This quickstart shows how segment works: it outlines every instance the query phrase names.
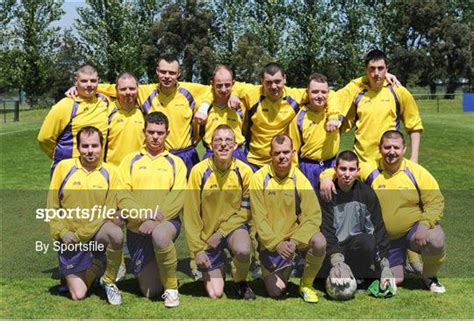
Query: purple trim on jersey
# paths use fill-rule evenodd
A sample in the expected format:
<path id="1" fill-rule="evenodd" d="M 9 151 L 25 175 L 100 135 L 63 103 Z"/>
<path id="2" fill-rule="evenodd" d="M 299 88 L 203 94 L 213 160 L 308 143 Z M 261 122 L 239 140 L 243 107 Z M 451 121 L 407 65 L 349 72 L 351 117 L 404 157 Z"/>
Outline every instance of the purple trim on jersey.
<path id="1" fill-rule="evenodd" d="M 187 168 L 187 178 L 188 178 L 192 168 L 195 164 L 199 163 L 199 157 L 197 152 L 194 146 L 190 146 L 183 149 L 177 150 L 170 150 L 170 153 L 181 158 L 184 162 Z"/>
<path id="2" fill-rule="evenodd" d="M 296 115 L 298 113 L 299 109 L 300 108 L 298 103 L 290 96 L 286 96 L 282 99 L 284 99 L 290 104 L 293 109 Z"/>
<path id="3" fill-rule="evenodd" d="M 300 169 L 310 182 L 314 190 L 316 191 L 319 189 L 319 185 L 320 181 L 319 177 L 322 172 L 327 169 L 335 166 L 335 157 L 325 161 L 318 161 L 304 158 L 300 159 L 299 164 Z"/>
<path id="4" fill-rule="evenodd" d="M 260 263 L 261 262 L 265 269 L 272 273 L 290 266 L 292 261 L 286 259 L 281 256 L 276 252 L 272 252 L 267 250 L 263 250 L 259 252 Z"/>
<path id="5" fill-rule="evenodd" d="M 156 89 L 152 91 L 152 92 L 148 97 L 143 104 L 142 109 L 144 115 L 147 115 L 150 111 L 153 99 L 158 95 L 158 91 Z"/>
<path id="6" fill-rule="evenodd" d="M 206 183 L 212 173 L 212 170 L 209 166 L 205 171 L 201 180 L 200 191 L 201 196 L 203 191 Z"/>
<path id="7" fill-rule="evenodd" d="M 254 173 L 260 169 L 261 167 L 260 165 L 254 164 L 247 161 L 247 163 L 251 168 Z"/>
<path id="8" fill-rule="evenodd" d="M 369 175 L 366 180 L 366 183 L 371 186 L 375 179 L 380 175 L 381 171 L 381 170 L 377 168 L 378 169 L 373 170 Z"/>
<path id="9" fill-rule="evenodd" d="M 184 95 L 188 102 L 192 112 L 194 112 L 195 102 L 195 101 L 192 95 L 189 91 L 182 87 L 179 87 L 178 90 L 182 95 Z M 190 125 L 190 129 L 189 133 L 190 137 L 190 142 L 192 145 L 193 133 L 193 126 L 192 121 L 193 123 L 193 117 L 191 117 Z"/>
<path id="10" fill-rule="evenodd" d="M 304 143 L 303 134 L 303 124 L 304 118 L 306 114 L 306 110 L 302 109 L 298 115 L 297 122 L 297 126 L 300 136 L 301 141 L 301 145 L 305 144 Z"/>
<path id="11" fill-rule="evenodd" d="M 73 154 L 73 147 L 74 145 L 73 140 L 74 138 L 72 132 L 72 120 L 76 117 L 79 106 L 79 102 L 74 102 L 71 113 L 69 122 L 63 131 L 58 137 L 55 149 L 54 154 L 53 164 L 51 172 L 51 178 L 57 164 L 62 160 L 71 158 Z"/>
<path id="12" fill-rule="evenodd" d="M 271 178 L 269 174 L 267 174 L 264 179 L 263 186 L 264 191 L 267 187 L 269 182 L 269 181 Z"/>
<path id="13" fill-rule="evenodd" d="M 174 185 L 174 183 L 176 176 L 176 169 L 175 162 L 172 157 L 171 157 L 168 155 L 166 155 L 165 158 L 170 164 L 172 168 L 173 172 L 173 182 L 172 186 L 170 186 L 169 190 L 171 191 Z"/>
<path id="14" fill-rule="evenodd" d="M 115 114 L 118 112 L 118 108 L 116 107 L 115 106 L 110 114 L 109 113 L 108 120 L 108 125 L 110 125 Z"/>
<path id="15" fill-rule="evenodd" d="M 236 109 L 236 112 L 239 117 L 240 117 L 241 121 L 243 121 L 244 116 L 241 108 L 240 107 Z"/>
<path id="16" fill-rule="evenodd" d="M 243 151 L 242 145 L 235 149 L 232 155 L 234 158 L 238 159 L 247 164 L 248 164 L 247 159 L 247 157 L 244 150 Z M 213 155 L 213 151 L 207 148 L 205 153 L 202 159 L 206 159 L 212 156 Z"/>
<path id="17" fill-rule="evenodd" d="M 388 259 L 391 267 L 405 264 L 406 256 L 406 252 L 408 248 L 410 240 L 413 238 L 417 230 L 419 224 L 417 221 L 410 229 L 407 234 L 398 239 L 390 241 L 390 248 L 388 252 Z"/>
<path id="18" fill-rule="evenodd" d="M 401 108 L 399 100 L 397 95 L 393 87 L 390 84 L 387 86 L 394 97 L 395 102 L 396 106 L 396 130 L 399 131 L 400 131 L 401 113 Z"/>
<path id="19" fill-rule="evenodd" d="M 416 189 L 418 195 L 419 201 L 417 204 L 422 212 L 425 212 L 424 208 L 424 204 L 422 200 L 421 193 L 419 186 L 412 172 L 407 168 L 406 169 L 405 167 L 404 172 L 410 179 L 414 185 Z"/>
<path id="20" fill-rule="evenodd" d="M 62 201 L 64 196 L 63 193 L 64 188 L 67 182 L 73 174 L 77 171 L 77 167 L 74 165 L 69 171 L 61 183 L 58 193 L 59 207 L 62 208 Z"/>
<path id="21" fill-rule="evenodd" d="M 245 143 L 247 154 L 248 152 L 250 147 L 251 133 L 251 128 L 253 124 L 252 118 L 253 116 L 256 112 L 258 107 L 262 102 L 265 98 L 265 96 L 261 95 L 256 103 L 249 109 L 248 114 L 248 121 L 247 132 L 245 133 L 246 143 Z"/>
<path id="22" fill-rule="evenodd" d="M 103 102 L 107 103 L 108 106 L 109 102 L 109 101 L 105 95 L 98 93 L 95 95 L 103 101 Z"/>
<path id="23" fill-rule="evenodd" d="M 361 100 L 365 94 L 368 90 L 367 89 L 363 89 L 356 97 L 355 102 L 354 100 L 355 110 L 355 122 L 357 122 L 358 118 L 358 107 Z"/>
<path id="24" fill-rule="evenodd" d="M 130 166 L 130 174 L 132 174 L 133 168 L 134 165 L 136 161 L 140 160 L 143 156 L 144 155 L 140 153 L 136 155 L 135 155 L 131 161 Z"/>

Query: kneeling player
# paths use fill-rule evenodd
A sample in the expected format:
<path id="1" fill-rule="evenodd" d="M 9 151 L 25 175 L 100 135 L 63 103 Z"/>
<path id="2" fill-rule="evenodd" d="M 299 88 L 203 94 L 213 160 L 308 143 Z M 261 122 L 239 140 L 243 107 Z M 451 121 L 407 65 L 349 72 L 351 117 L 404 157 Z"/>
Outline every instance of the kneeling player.
<path id="1" fill-rule="evenodd" d="M 321 276 L 325 278 L 329 276 L 331 279 L 338 278 L 335 283 L 349 282 L 354 273 L 359 284 L 365 279 L 380 277 L 380 289 L 384 292 L 389 284 L 392 290 L 390 294 L 393 295 L 396 289 L 394 277 L 390 269 L 388 258 L 388 252 L 390 245 L 383 221 L 379 201 L 374 191 L 368 186 L 357 179 L 359 171 L 359 163 L 356 154 L 351 151 L 343 151 L 337 156 L 335 170 L 336 174 L 335 185 L 337 191 L 330 203 L 319 198 L 322 211 L 322 219 L 321 230 L 327 241 L 327 256 L 320 272 Z M 370 268 L 375 262 L 375 272 Z"/>
<path id="2" fill-rule="evenodd" d="M 246 280 L 250 264 L 251 243 L 248 231 L 248 224 L 250 216 L 248 193 L 248 186 L 253 172 L 250 167 L 241 161 L 234 158 L 232 155 L 237 146 L 234 133 L 230 126 L 224 124 L 218 126 L 213 133 L 210 146 L 213 153 L 211 157 L 200 162 L 191 171 L 184 210 L 184 222 L 187 242 L 190 249 L 195 256 L 198 268 L 202 272 L 206 291 L 211 298 L 218 299 L 223 295 L 225 274 L 224 270 L 225 256 L 224 248 L 228 247 L 233 257 L 233 275 L 236 291 L 243 300 L 255 300 L 255 295 Z"/>
<path id="3" fill-rule="evenodd" d="M 153 216 L 145 215 L 128 215 L 127 220 L 127 244 L 130 254 L 134 272 L 138 279 L 141 291 L 146 297 L 151 298 L 156 297 L 164 287 L 163 299 L 165 307 L 175 307 L 179 305 L 178 284 L 176 275 L 177 265 L 177 256 L 174 241 L 179 234 L 181 223 L 178 215 L 182 210 L 184 202 L 184 190 L 186 186 L 186 166 L 180 158 L 169 153 L 165 148 L 165 141 L 168 134 L 168 118 L 162 112 L 152 112 L 145 117 L 145 146 L 141 151 L 130 154 L 125 157 L 120 166 L 121 175 L 126 188 L 131 191 L 134 199 L 139 203 L 142 208 L 157 214 Z"/>
<path id="4" fill-rule="evenodd" d="M 272 297 L 279 297 L 285 292 L 291 268 L 292 260 L 297 251 L 306 251 L 304 272 L 301 278 L 299 291 L 305 302 L 315 303 L 319 301 L 316 291 L 312 286 L 314 279 L 320 268 L 325 255 L 326 242 L 324 237 L 319 230 L 321 219 L 321 213 L 315 193 L 309 181 L 296 166 L 292 165 L 292 159 L 295 153 L 290 137 L 284 134 L 279 134 L 272 139 L 270 152 L 271 158 L 271 163 L 262 167 L 252 178 L 250 185 L 250 191 L 251 209 L 257 232 L 260 248 L 260 259 L 263 266 L 264 283 L 268 294 Z"/>
<path id="5" fill-rule="evenodd" d="M 96 128 L 89 125 L 79 130 L 77 137 L 77 144 L 80 157 L 61 161 L 56 168 L 51 181 L 48 199 L 48 207 L 57 209 L 57 215 L 50 223 L 51 234 L 54 240 L 61 242 L 61 248 L 66 250 L 58 252 L 60 272 L 65 277 L 71 298 L 75 300 L 81 300 L 86 296 L 88 289 L 102 270 L 102 265 L 99 259 L 93 256 L 91 252 L 85 249 L 106 249 L 107 264 L 105 272 L 100 281 L 106 292 L 108 301 L 115 306 L 122 303 L 121 294 L 116 286 L 115 281 L 122 257 L 123 236 L 122 229 L 104 217 L 95 217 L 92 209 L 99 207 L 115 208 L 112 190 L 117 189 L 119 185 L 119 176 L 112 167 L 100 161 L 103 144 L 103 138 L 101 132 Z M 81 209 L 81 214 L 71 211 L 73 217 L 61 218 L 60 211 Z"/>

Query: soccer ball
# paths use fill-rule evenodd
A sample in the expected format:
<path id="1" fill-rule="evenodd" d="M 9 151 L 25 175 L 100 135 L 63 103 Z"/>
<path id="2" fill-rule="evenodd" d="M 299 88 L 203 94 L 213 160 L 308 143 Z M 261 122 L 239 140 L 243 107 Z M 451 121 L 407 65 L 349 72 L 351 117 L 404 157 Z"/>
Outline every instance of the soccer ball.
<path id="1" fill-rule="evenodd" d="M 342 301 L 349 300 L 353 298 L 355 293 L 357 289 L 357 283 L 354 277 L 344 279 L 347 281 L 341 285 L 336 284 L 332 278 L 328 277 L 326 280 L 326 292 L 332 299 Z"/>

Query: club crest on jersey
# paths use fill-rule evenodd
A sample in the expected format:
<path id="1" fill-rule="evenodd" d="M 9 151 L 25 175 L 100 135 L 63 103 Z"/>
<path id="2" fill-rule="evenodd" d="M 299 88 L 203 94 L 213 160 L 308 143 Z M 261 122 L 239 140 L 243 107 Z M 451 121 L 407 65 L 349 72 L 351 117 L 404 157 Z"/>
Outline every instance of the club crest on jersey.
<path id="1" fill-rule="evenodd" d="M 140 170 L 146 170 L 147 168 L 147 167 L 143 165 L 138 168 Z"/>
<path id="2" fill-rule="evenodd" d="M 276 196 L 276 191 L 268 191 L 268 195 L 271 196 Z"/>
<path id="3" fill-rule="evenodd" d="M 79 181 L 75 181 L 71 184 L 74 186 L 78 186 L 81 185 L 81 182 Z"/>
<path id="4" fill-rule="evenodd" d="M 118 118 L 117 123 L 123 123 L 124 121 L 124 119 L 119 119 Z"/>
<path id="5" fill-rule="evenodd" d="M 378 188 L 382 189 L 387 187 L 385 186 L 387 185 L 381 184 L 377 186 L 379 187 Z"/>

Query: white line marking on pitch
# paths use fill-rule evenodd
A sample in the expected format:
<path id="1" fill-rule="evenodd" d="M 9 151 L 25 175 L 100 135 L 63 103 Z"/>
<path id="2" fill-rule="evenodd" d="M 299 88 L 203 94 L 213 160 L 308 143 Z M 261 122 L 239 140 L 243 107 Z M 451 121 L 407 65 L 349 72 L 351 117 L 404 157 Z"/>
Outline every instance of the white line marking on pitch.
<path id="1" fill-rule="evenodd" d="M 7 132 L 1 133 L 0 132 L 0 136 L 2 136 L 15 133 L 24 132 L 33 130 L 37 130 L 39 128 L 37 127 L 33 128 L 20 130 Z"/>

